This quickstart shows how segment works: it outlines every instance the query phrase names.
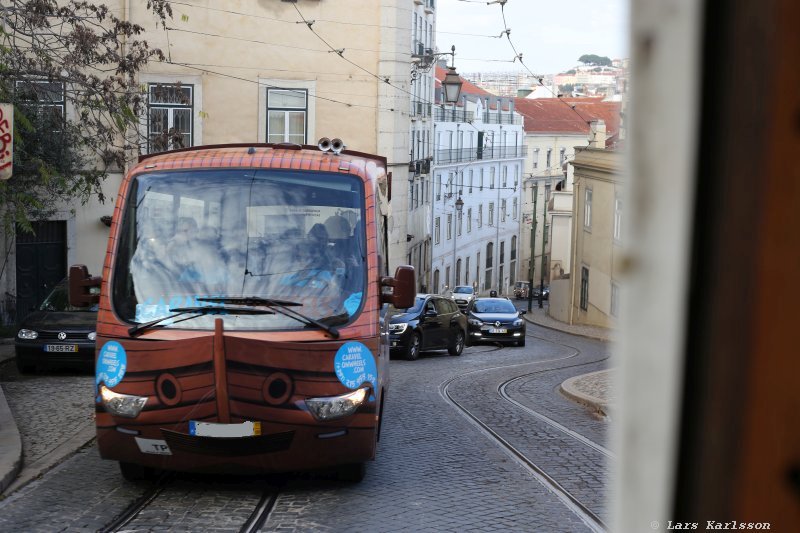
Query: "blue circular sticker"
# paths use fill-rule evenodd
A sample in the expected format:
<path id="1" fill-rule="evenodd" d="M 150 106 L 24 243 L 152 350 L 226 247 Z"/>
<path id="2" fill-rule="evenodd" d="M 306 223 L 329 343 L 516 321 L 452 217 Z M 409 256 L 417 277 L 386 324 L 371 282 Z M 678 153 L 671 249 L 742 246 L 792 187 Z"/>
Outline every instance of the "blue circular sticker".
<path id="1" fill-rule="evenodd" d="M 336 375 L 340 382 L 350 389 L 357 389 L 365 382 L 370 382 L 373 387 L 373 392 L 377 387 L 377 366 L 372 352 L 363 344 L 359 342 L 347 342 L 340 347 L 335 356 L 334 363 L 334 367 Z"/>
<path id="2" fill-rule="evenodd" d="M 125 348 L 119 343 L 115 341 L 109 341 L 102 348 L 97 359 L 96 370 L 96 383 L 104 383 L 107 387 L 111 388 L 119 384 L 125 375 L 127 363 Z"/>

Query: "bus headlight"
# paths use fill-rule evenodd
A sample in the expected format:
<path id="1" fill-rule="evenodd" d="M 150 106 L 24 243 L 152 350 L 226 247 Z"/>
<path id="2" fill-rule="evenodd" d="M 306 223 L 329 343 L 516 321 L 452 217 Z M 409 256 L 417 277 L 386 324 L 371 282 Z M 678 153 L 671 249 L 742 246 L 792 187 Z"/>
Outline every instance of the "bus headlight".
<path id="1" fill-rule="evenodd" d="M 348 416 L 354 413 L 367 397 L 368 391 L 368 387 L 363 387 L 352 392 L 338 396 L 306 399 L 305 402 L 313 416 L 318 420 L 323 421 L 336 419 Z"/>
<path id="2" fill-rule="evenodd" d="M 117 393 L 102 385 L 100 388 L 100 393 L 103 404 L 106 410 L 113 415 L 128 418 L 135 418 L 141 412 L 147 401 L 147 397 L 142 397 Z"/>

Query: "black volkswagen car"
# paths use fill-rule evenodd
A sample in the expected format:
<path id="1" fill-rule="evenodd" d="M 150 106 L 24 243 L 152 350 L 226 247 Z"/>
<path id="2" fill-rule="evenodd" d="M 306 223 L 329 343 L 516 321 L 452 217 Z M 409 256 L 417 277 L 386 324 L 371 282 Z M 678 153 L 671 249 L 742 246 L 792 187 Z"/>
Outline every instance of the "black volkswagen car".
<path id="1" fill-rule="evenodd" d="M 67 280 L 62 280 L 50 293 L 38 309 L 27 316 L 21 323 L 15 339 L 16 365 L 21 373 L 33 373 L 37 367 L 51 363 L 55 365 L 79 365 L 89 368 L 93 365 L 95 352 L 95 332 L 97 316 L 97 305 L 87 309 L 76 308 L 69 305 Z"/>
<path id="2" fill-rule="evenodd" d="M 418 294 L 414 306 L 391 317 L 389 327 L 391 353 L 404 356 L 408 360 L 414 360 L 418 358 L 421 351 L 440 349 L 447 349 L 450 355 L 457 356 L 462 353 L 466 339 L 466 318 L 453 300 L 440 295 Z"/>
<path id="3" fill-rule="evenodd" d="M 477 298 L 470 304 L 467 313 L 469 336 L 469 342 L 473 344 L 483 341 L 496 341 L 524 346 L 526 327 L 525 322 L 521 317 L 526 311 L 518 311 L 511 301 L 507 298 Z"/>

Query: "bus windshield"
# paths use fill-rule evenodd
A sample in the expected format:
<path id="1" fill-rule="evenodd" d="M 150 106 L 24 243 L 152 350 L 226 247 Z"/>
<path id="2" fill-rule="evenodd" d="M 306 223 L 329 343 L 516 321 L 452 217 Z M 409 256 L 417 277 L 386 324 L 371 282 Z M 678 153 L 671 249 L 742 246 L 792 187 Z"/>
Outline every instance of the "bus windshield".
<path id="1" fill-rule="evenodd" d="M 283 300 L 300 304 L 294 308 L 310 318 L 332 320 L 337 324 L 348 323 L 360 310 L 366 287 L 366 254 L 364 219 L 364 187 L 358 176 L 310 171 L 259 169 L 211 169 L 145 173 L 133 179 L 123 215 L 112 283 L 112 304 L 119 317 L 130 323 L 144 323 L 171 315 L 170 308 L 216 305 L 197 298 L 247 297 Z M 252 315 L 221 314 L 226 329 L 300 329 L 306 324 L 281 313 Z M 216 314 L 163 321 L 163 326 L 187 329 L 212 329 Z"/>

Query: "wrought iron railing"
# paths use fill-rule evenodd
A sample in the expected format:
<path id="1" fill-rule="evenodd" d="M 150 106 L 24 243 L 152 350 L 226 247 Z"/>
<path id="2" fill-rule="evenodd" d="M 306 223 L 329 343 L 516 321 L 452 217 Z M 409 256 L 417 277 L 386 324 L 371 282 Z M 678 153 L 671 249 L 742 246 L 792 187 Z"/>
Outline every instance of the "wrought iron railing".
<path id="1" fill-rule="evenodd" d="M 500 159 L 523 157 L 527 156 L 527 146 L 487 146 L 483 147 L 475 148 L 453 149 L 437 150 L 435 164 L 449 164 L 467 162 L 479 160 Z"/>

